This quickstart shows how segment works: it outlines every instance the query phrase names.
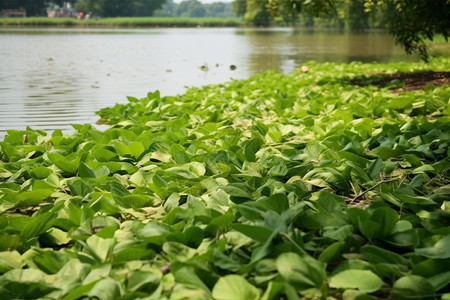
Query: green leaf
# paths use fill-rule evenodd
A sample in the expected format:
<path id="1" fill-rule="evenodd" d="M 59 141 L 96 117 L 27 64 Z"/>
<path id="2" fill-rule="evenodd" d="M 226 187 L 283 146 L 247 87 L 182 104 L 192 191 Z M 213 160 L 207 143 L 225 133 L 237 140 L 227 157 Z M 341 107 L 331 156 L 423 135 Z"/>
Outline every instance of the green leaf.
<path id="1" fill-rule="evenodd" d="M 94 171 L 87 165 L 83 162 L 82 161 L 79 165 L 78 169 L 78 173 L 81 178 L 96 178 L 96 175 Z"/>
<path id="2" fill-rule="evenodd" d="M 397 97 L 391 101 L 389 102 L 388 107 L 393 109 L 398 110 L 404 109 L 412 106 L 414 99 L 413 97 L 408 97 L 402 96 L 404 97 Z M 406 84 L 397 79 L 394 79 L 389 83 L 388 88 L 398 88 L 402 87 Z"/>
<path id="3" fill-rule="evenodd" d="M 448 271 L 433 276 L 427 279 L 429 281 L 436 291 L 438 291 L 450 284 L 450 271 Z"/>
<path id="4" fill-rule="evenodd" d="M 101 280 L 102 279 L 98 279 L 98 280 L 79 286 L 71 290 L 63 299 L 64 300 L 73 300 L 80 299 L 80 298 L 91 290 L 97 282 Z"/>
<path id="5" fill-rule="evenodd" d="M 55 274 L 69 261 L 70 257 L 66 254 L 62 252 L 48 251 L 43 251 L 32 258 L 34 262 L 40 269 L 48 274 Z"/>
<path id="6" fill-rule="evenodd" d="M 168 196 L 168 188 L 169 186 L 166 180 L 157 174 L 156 173 L 152 173 L 147 179 L 147 185 L 160 197 L 164 199 Z"/>
<path id="7" fill-rule="evenodd" d="M 41 204 L 41 202 L 47 199 L 53 194 L 54 190 L 50 189 L 38 189 L 30 191 L 25 191 L 18 194 L 16 198 L 16 207 L 26 207 L 33 206 Z"/>
<path id="8" fill-rule="evenodd" d="M 361 254 L 371 262 L 374 263 L 385 263 L 403 265 L 409 265 L 409 261 L 401 255 L 374 245 L 367 245 L 361 248 Z"/>
<path id="9" fill-rule="evenodd" d="M 283 253 L 277 257 L 276 262 L 277 270 L 286 282 L 288 282 L 301 291 L 313 288 L 320 290 L 327 284 L 327 275 L 325 269 L 325 264 L 309 256 L 302 257 L 295 253 Z"/>
<path id="10" fill-rule="evenodd" d="M 274 194 L 269 197 L 257 201 L 258 204 L 261 204 L 268 209 L 272 210 L 276 212 L 281 215 L 283 212 L 289 208 L 288 197 L 284 194 Z"/>
<path id="11" fill-rule="evenodd" d="M 5 168 L 1 167 L 0 167 L 0 178 L 5 179 L 10 177 L 14 174 Z"/>
<path id="12" fill-rule="evenodd" d="M 161 244 L 165 241 L 167 236 L 174 231 L 173 230 L 170 226 L 169 226 L 163 223 L 156 222 L 154 221 L 150 221 L 149 223 L 145 224 L 145 225 L 139 232 L 139 236 L 145 240 L 145 241 L 157 244 Z"/>
<path id="13" fill-rule="evenodd" d="M 233 197 L 246 198 L 250 198 L 251 196 L 246 185 L 245 184 L 237 183 L 231 183 L 221 188 L 226 192 L 226 193 Z"/>
<path id="14" fill-rule="evenodd" d="M 101 238 L 96 235 L 93 235 L 87 239 L 85 247 L 89 252 L 91 254 L 98 260 L 102 262 L 107 260 L 111 254 L 115 243 L 115 240 L 110 238 L 108 239 Z"/>
<path id="15" fill-rule="evenodd" d="M 249 237 L 258 242 L 263 243 L 272 235 L 273 231 L 267 228 L 258 226 L 243 224 L 236 224 L 232 226 L 232 229 L 241 233 Z"/>
<path id="16" fill-rule="evenodd" d="M 450 258 L 450 235 L 445 235 L 447 236 L 442 237 L 434 246 L 425 248 L 419 248 L 415 249 L 415 252 L 420 255 L 430 258 L 437 259 L 446 259 Z"/>
<path id="17" fill-rule="evenodd" d="M 36 178 L 38 179 L 42 179 L 46 178 L 51 174 L 53 173 L 53 170 L 49 168 L 45 167 L 36 167 L 31 170 L 31 174 Z"/>
<path id="18" fill-rule="evenodd" d="M 212 299 L 211 295 L 204 290 L 194 285 L 188 284 L 184 284 L 176 283 L 172 290 L 170 294 L 170 300 L 212 300 Z M 149 299 L 160 299 L 158 298 L 152 297 Z"/>
<path id="19" fill-rule="evenodd" d="M 211 292 L 208 287 L 202 280 L 198 277 L 193 268 L 184 267 L 182 268 L 177 270 L 174 275 L 175 277 L 176 282 L 189 285 L 194 286 L 204 291 L 204 293 L 210 297 L 211 297 Z"/>
<path id="20" fill-rule="evenodd" d="M 382 172 L 385 167 L 382 159 L 379 158 L 379 159 L 374 160 L 369 169 L 369 177 L 373 179 Z"/>
<path id="21" fill-rule="evenodd" d="M 415 264 L 412 269 L 412 273 L 415 275 L 419 275 L 423 277 L 428 278 L 441 273 L 445 273 L 446 271 L 450 270 L 450 261 L 445 259 L 441 260 L 433 259 L 427 259 Z"/>
<path id="22" fill-rule="evenodd" d="M 288 169 L 285 163 L 281 161 L 278 162 L 278 163 L 269 169 L 269 174 L 272 176 L 284 176 L 288 173 Z"/>
<path id="23" fill-rule="evenodd" d="M 181 243 L 177 242 L 165 242 L 163 245 L 163 249 L 167 254 L 170 257 L 175 260 L 177 260 L 182 262 L 186 262 L 197 254 L 196 250 Z"/>
<path id="24" fill-rule="evenodd" d="M 404 276 L 399 279 L 394 283 L 392 293 L 392 298 L 395 300 L 418 299 L 435 299 L 435 290 L 431 284 L 424 278 L 420 276 L 414 275 L 407 275 L 409 276 Z"/>
<path id="25" fill-rule="evenodd" d="M 30 239 L 43 233 L 49 229 L 53 225 L 55 221 L 53 213 L 43 213 L 41 214 L 30 218 L 26 217 L 17 217 L 13 219 L 10 219 L 11 225 L 21 231 L 21 236 L 26 240 Z"/>
<path id="26" fill-rule="evenodd" d="M 380 225 L 380 229 L 378 233 L 377 232 L 378 237 L 384 237 L 388 235 L 391 231 L 397 222 L 398 220 L 398 216 L 396 212 L 392 209 L 388 207 L 380 207 L 375 209 L 373 213 L 372 212 L 371 220 Z"/>
<path id="27" fill-rule="evenodd" d="M 239 271 L 242 267 L 242 265 L 228 256 L 221 252 L 217 249 L 214 250 L 213 258 L 213 262 L 215 266 L 224 270 L 228 270 L 234 272 L 235 272 Z"/>
<path id="28" fill-rule="evenodd" d="M 214 286 L 212 293 L 213 298 L 217 300 L 256 300 L 260 298 L 260 293 L 258 289 L 254 286 L 249 283 L 246 279 L 239 275 L 226 275 L 228 276 L 221 277 Z"/>
<path id="29" fill-rule="evenodd" d="M 120 248 L 120 242 L 114 249 L 114 254 L 113 261 L 116 262 L 121 262 L 134 261 L 142 259 L 146 259 L 150 258 L 154 256 L 154 251 L 151 249 L 146 249 L 145 245 L 141 245 L 135 246 L 126 245 L 127 247 L 123 249 Z"/>
<path id="30" fill-rule="evenodd" d="M 14 269 L 4 274 L 0 279 L 0 297 L 2 300 L 25 299 L 36 299 L 41 298 L 58 289 L 51 286 L 44 282 L 45 273 L 35 269 Z"/>
<path id="31" fill-rule="evenodd" d="M 425 164 L 426 165 L 423 165 L 414 169 L 412 172 L 412 174 L 419 174 L 427 172 L 435 173 L 435 168 L 434 170 L 433 166 Z"/>
<path id="32" fill-rule="evenodd" d="M 371 220 L 360 220 L 359 224 L 359 228 L 361 232 L 366 238 L 370 239 L 375 238 L 380 236 L 381 228 L 381 224 Z"/>
<path id="33" fill-rule="evenodd" d="M 329 246 L 319 255 L 318 260 L 322 262 L 327 263 L 338 258 L 341 253 L 343 252 L 346 247 L 346 242 L 341 240 L 332 244 Z"/>
<path id="34" fill-rule="evenodd" d="M 20 269 L 23 263 L 22 258 L 19 252 L 15 251 L 4 251 L 0 252 L 0 274 L 2 274 L 6 272 L 7 271 L 14 269 Z"/>
<path id="35" fill-rule="evenodd" d="M 324 227 L 323 237 L 330 238 L 337 241 L 344 240 L 351 236 L 352 234 L 354 229 L 353 225 L 348 224 L 350 225 L 338 226 L 330 226 Z"/>
<path id="36" fill-rule="evenodd" d="M 395 158 L 403 154 L 405 152 L 399 149 L 394 149 L 387 147 L 380 146 L 372 150 L 372 154 L 373 153 L 383 159 Z"/>
<path id="37" fill-rule="evenodd" d="M 330 287 L 334 288 L 343 289 L 357 289 L 363 292 L 370 293 L 374 292 L 380 289 L 383 283 L 381 279 L 375 274 L 369 270 L 345 270 L 335 275 L 330 278 Z"/>
<path id="38" fill-rule="evenodd" d="M 253 138 L 243 143 L 243 151 L 246 159 L 250 162 L 255 162 L 256 160 L 256 155 L 254 155 L 258 152 L 261 147 L 263 143 L 262 142 L 259 138 Z"/>
<path id="39" fill-rule="evenodd" d="M 78 168 L 79 163 L 81 158 L 77 157 L 73 159 L 67 158 L 62 155 L 58 153 L 48 153 L 48 156 L 51 161 L 59 168 L 66 172 L 71 174 L 75 174 Z"/>
<path id="40" fill-rule="evenodd" d="M 90 193 L 94 191 L 94 189 L 84 180 L 79 178 L 75 178 L 74 180 L 66 182 L 70 190 L 74 196 L 81 196 L 83 197 Z"/>
<path id="41" fill-rule="evenodd" d="M 215 218 L 209 223 L 204 232 L 208 232 L 214 235 L 216 235 L 218 232 L 223 231 L 229 227 L 232 223 L 235 217 L 235 216 L 231 211 L 227 211 L 226 213 Z"/>
<path id="42" fill-rule="evenodd" d="M 254 202 L 248 202 L 244 203 L 238 204 L 238 209 L 240 213 L 244 217 L 248 220 L 253 221 L 259 220 L 263 220 L 265 216 L 266 213 L 264 212 L 262 208 L 258 207 Z"/>
<path id="43" fill-rule="evenodd" d="M 129 207 L 137 209 L 140 208 L 153 206 L 152 205 L 154 202 L 155 198 L 148 195 L 140 194 L 129 194 L 131 195 L 126 195 L 122 197 L 122 201 L 121 202 L 125 207 Z"/>
<path id="44" fill-rule="evenodd" d="M 204 233 L 203 230 L 198 227 L 194 226 L 189 226 L 191 227 L 185 227 L 184 231 L 171 234 L 167 239 L 171 241 L 176 241 L 184 244 L 188 246 L 193 248 L 197 248 L 201 243 L 202 242 L 204 237 Z"/>
<path id="45" fill-rule="evenodd" d="M 104 278 L 99 281 L 91 288 L 89 292 L 85 294 L 90 297 L 95 297 L 99 299 L 109 300 L 113 300 L 117 299 L 120 295 L 120 286 L 118 282 L 111 278 Z"/>
<path id="46" fill-rule="evenodd" d="M 126 283 L 127 281 L 127 288 L 132 291 L 141 291 L 150 294 L 154 292 L 157 288 L 161 282 L 162 276 L 161 272 L 157 271 L 147 271 L 135 270 L 135 271 L 128 273 Z"/>
<path id="47" fill-rule="evenodd" d="M 96 157 L 98 161 L 103 162 L 107 162 L 111 161 L 118 156 L 117 153 L 114 152 L 110 150 L 105 147 L 97 147 L 99 148 L 94 148 L 92 151 L 93 155 Z"/>

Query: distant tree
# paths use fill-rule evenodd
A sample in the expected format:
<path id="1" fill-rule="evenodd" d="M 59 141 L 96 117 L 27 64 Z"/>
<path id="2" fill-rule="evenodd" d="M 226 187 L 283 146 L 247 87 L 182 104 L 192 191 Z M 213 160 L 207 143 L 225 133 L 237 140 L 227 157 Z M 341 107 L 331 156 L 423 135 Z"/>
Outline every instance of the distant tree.
<path id="1" fill-rule="evenodd" d="M 369 14 L 365 10 L 365 0 L 346 0 L 345 11 L 345 18 L 347 21 L 346 23 L 349 29 L 359 31 L 363 30 L 368 28 L 369 24 Z"/>
<path id="2" fill-rule="evenodd" d="M 78 1 L 74 3 L 74 7 L 77 11 L 90 12 L 91 12 L 96 15 L 103 16 L 104 16 L 104 6 L 105 4 L 103 0 L 98 1 L 94 0 L 78 0 Z"/>
<path id="3" fill-rule="evenodd" d="M 46 2 L 45 0 L 0 0 L 0 10 L 3 9 L 25 9 L 27 14 L 27 16 L 39 16 L 45 14 Z"/>
<path id="4" fill-rule="evenodd" d="M 166 0 L 133 0 L 129 1 L 117 0 L 78 0 L 74 5 L 75 9 L 82 11 L 91 11 L 95 14 L 105 17 L 132 16 L 151 16 L 155 10 L 161 8 Z"/>
<path id="5" fill-rule="evenodd" d="M 247 1 L 245 0 L 234 0 L 232 4 L 233 6 L 233 11 L 235 12 L 236 16 L 240 17 L 245 15 L 247 6 Z"/>
<path id="6" fill-rule="evenodd" d="M 268 26 L 270 23 L 271 17 L 267 8 L 268 4 L 270 0 L 247 0 L 246 5 L 246 11 L 244 15 L 244 20 L 248 23 L 257 26 Z"/>
<path id="7" fill-rule="evenodd" d="M 259 26 L 268 26 L 273 18 L 281 19 L 285 23 L 294 23 L 297 21 L 299 13 L 303 12 L 310 16 L 323 16 L 331 13 L 335 11 L 333 0 L 235 0 L 233 4 L 235 11 L 238 15 L 244 11 L 244 20 L 248 23 Z"/>
<path id="8" fill-rule="evenodd" d="M 296 23 L 302 8 L 303 0 L 294 0 L 278 1 L 273 1 L 269 0 L 266 6 L 267 10 L 269 11 L 272 16 L 276 16 L 287 24 L 292 23 Z"/>
<path id="9" fill-rule="evenodd" d="M 215 3 L 207 4 L 203 4 L 206 10 L 205 16 L 209 17 L 213 17 L 228 18 L 235 17 L 235 14 L 233 13 L 232 6 L 230 3 L 218 2 L 213 2 Z"/>
<path id="10" fill-rule="evenodd" d="M 345 28 L 349 29 L 353 31 L 362 31 L 368 28 L 369 22 L 369 13 L 366 12 L 365 7 L 365 0 L 340 0 L 334 2 L 334 9 L 327 18 L 330 23 L 339 28 Z"/>
<path id="11" fill-rule="evenodd" d="M 204 17 L 206 13 L 206 10 L 202 3 L 196 0 L 185 0 L 178 5 L 175 11 L 177 16 L 190 17 Z"/>
<path id="12" fill-rule="evenodd" d="M 167 17 L 171 16 L 196 17 L 207 17 L 228 18 L 232 18 L 236 17 L 233 11 L 232 7 L 232 3 L 218 2 L 208 3 L 202 3 L 198 1 L 184 1 L 178 4 L 171 0 L 167 0 L 160 10 L 159 8 L 154 14 L 156 16 L 163 16 Z"/>
<path id="13" fill-rule="evenodd" d="M 132 14 L 135 16 L 152 16 L 155 10 L 161 8 L 167 0 L 143 0 L 135 1 L 137 0 L 131 2 L 133 2 L 134 3 L 133 8 L 134 13 Z M 128 1 L 124 1 L 122 2 L 126 2 Z"/>
<path id="14" fill-rule="evenodd" d="M 175 11 L 177 4 L 172 0 L 167 0 L 165 4 L 159 9 L 154 12 L 154 15 L 157 16 L 166 17 L 175 16 Z"/>

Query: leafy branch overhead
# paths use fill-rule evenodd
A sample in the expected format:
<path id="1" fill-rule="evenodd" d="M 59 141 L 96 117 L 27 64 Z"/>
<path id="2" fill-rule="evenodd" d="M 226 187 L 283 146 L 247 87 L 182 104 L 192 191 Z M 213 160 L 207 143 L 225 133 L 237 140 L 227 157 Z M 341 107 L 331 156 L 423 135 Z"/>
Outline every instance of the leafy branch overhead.
<path id="1" fill-rule="evenodd" d="M 448 299 L 450 295 L 450 134 L 450 87 L 429 85 L 420 90 L 395 93 L 387 87 L 372 86 L 374 78 L 398 72 L 434 70 L 443 71 L 450 69 L 450 59 L 438 59 L 429 63 L 361 64 L 311 63 L 287 75 L 270 71 L 247 79 L 190 89 L 183 95 L 163 97 L 156 90 L 140 100 L 129 96 L 129 103 L 99 110 L 100 122 L 108 124 L 108 129 L 100 131 L 91 125 L 73 125 L 73 132 L 67 134 L 57 130 L 50 134 L 37 129 L 9 130 L 0 145 L 0 299 L 242 299 L 269 300 L 294 299 Z"/>

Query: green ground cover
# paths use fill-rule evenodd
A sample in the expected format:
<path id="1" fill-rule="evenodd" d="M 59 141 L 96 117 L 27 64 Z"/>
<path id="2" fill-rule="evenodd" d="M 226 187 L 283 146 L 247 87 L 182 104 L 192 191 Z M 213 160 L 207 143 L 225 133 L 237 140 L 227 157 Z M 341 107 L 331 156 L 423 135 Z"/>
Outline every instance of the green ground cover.
<path id="1" fill-rule="evenodd" d="M 436 299 L 450 299 L 450 165 L 449 154 L 450 132 L 450 87 L 428 85 L 422 90 L 396 94 L 389 89 L 403 85 L 395 80 L 382 89 L 371 85 L 383 73 L 429 70 L 444 71 L 450 69 L 450 59 L 435 59 L 431 63 L 361 64 L 308 63 L 309 72 L 296 71 L 287 75 L 269 71 L 247 79 L 190 89 L 183 95 L 161 97 L 157 91 L 142 99 L 129 98 L 129 103 L 99 110 L 100 121 L 111 126 L 102 132 L 89 125 L 73 125 L 75 132 L 67 135 L 58 130 L 50 134 L 29 128 L 24 131 L 10 130 L 0 146 L 0 299 L 6 299 L 321 299 Z"/>
<path id="2" fill-rule="evenodd" d="M 0 18 L 0 26 L 62 26 L 95 27 L 155 27 L 159 26 L 166 27 L 193 27 L 197 26 L 216 27 L 221 27 L 226 26 L 230 27 L 242 25 L 242 21 L 239 19 L 213 18 L 190 18 L 168 17 L 126 17 L 106 18 L 86 20 L 78 20 L 74 18 L 58 18 L 36 17 L 30 17 L 26 18 Z"/>

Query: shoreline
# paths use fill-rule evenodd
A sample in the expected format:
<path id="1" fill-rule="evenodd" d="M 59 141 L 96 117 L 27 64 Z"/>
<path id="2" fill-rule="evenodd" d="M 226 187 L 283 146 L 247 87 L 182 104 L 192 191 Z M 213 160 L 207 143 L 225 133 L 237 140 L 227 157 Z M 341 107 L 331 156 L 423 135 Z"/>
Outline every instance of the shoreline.
<path id="1" fill-rule="evenodd" d="M 85 20 L 80 20 L 72 18 L 59 18 L 37 17 L 30 17 L 26 18 L 0 18 L 0 27 L 50 27 L 54 26 L 61 27 L 88 27 L 101 28 L 132 27 L 136 28 L 143 27 L 195 27 L 199 26 L 216 27 L 235 27 L 243 25 L 242 20 L 238 19 L 212 18 L 184 18 L 162 17 L 124 17 L 108 18 Z"/>

